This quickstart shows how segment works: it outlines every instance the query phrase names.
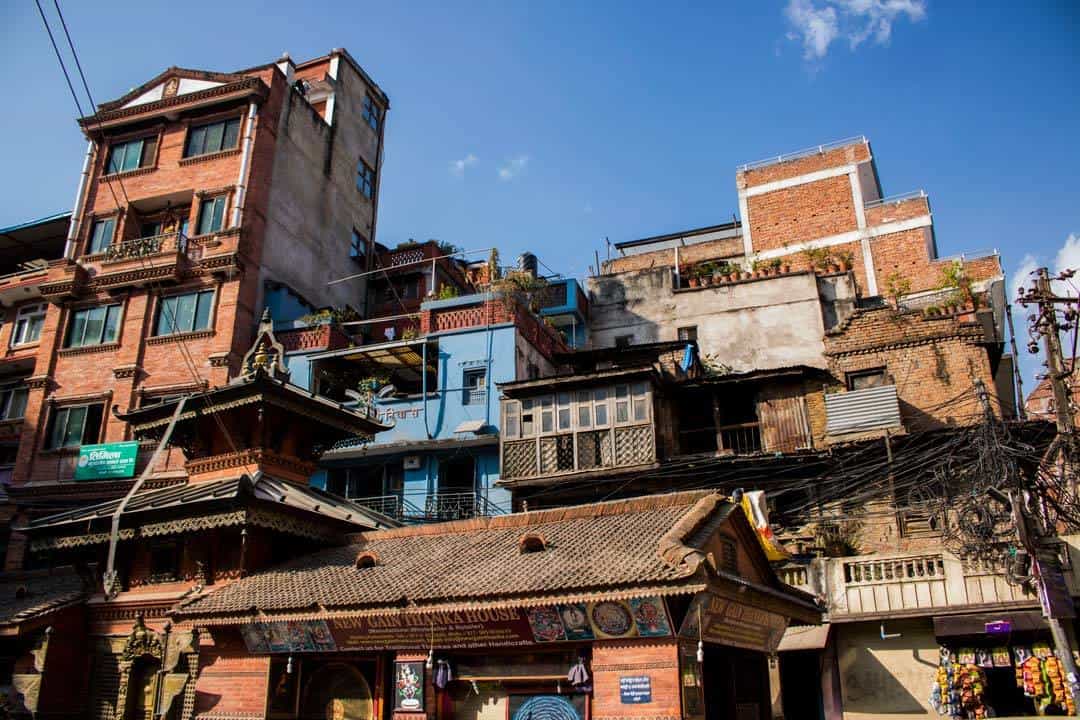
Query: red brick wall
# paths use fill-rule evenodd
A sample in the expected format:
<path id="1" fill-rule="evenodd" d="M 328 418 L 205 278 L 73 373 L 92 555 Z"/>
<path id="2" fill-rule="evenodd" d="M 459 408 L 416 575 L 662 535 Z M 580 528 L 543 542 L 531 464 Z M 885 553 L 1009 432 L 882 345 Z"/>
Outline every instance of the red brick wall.
<path id="1" fill-rule="evenodd" d="M 871 227 L 878 225 L 910 219 L 929 214 L 930 211 L 928 197 L 917 197 L 896 202 L 892 202 L 865 208 L 865 214 L 867 225 Z"/>
<path id="2" fill-rule="evenodd" d="M 681 698 L 680 694 L 677 641 L 670 639 L 660 640 L 634 640 L 598 641 L 593 644 L 592 665 L 594 685 L 591 720 L 605 720 L 619 718 L 650 718 L 656 720 L 681 718 Z M 619 678 L 623 676 L 649 676 L 651 683 L 652 703 L 624 704 L 620 703 Z"/>
<path id="3" fill-rule="evenodd" d="M 679 251 L 680 264 L 689 265 L 709 260 L 742 257 L 744 250 L 742 237 L 734 237 L 681 247 Z M 656 267 L 673 267 L 675 255 L 674 249 L 665 249 L 652 252 L 617 257 L 603 263 L 604 274 L 612 274 L 624 272 L 650 269 Z"/>
<path id="4" fill-rule="evenodd" d="M 196 718 L 264 718 L 267 704 L 270 660 L 268 656 L 250 656 L 238 631 L 234 629 L 215 629 L 211 632 L 200 634 L 200 669 L 196 684 L 194 712 Z"/>
<path id="5" fill-rule="evenodd" d="M 753 249 L 757 252 L 782 247 L 787 243 L 802 242 L 856 230 L 857 224 L 850 181 L 846 174 L 750 197 L 747 201 Z"/>
<path id="6" fill-rule="evenodd" d="M 851 144 L 819 153 L 758 168 L 747 170 L 740 170 L 737 174 L 737 183 L 739 188 L 747 188 L 831 168 L 871 160 L 869 145 L 861 141 L 856 141 Z"/>

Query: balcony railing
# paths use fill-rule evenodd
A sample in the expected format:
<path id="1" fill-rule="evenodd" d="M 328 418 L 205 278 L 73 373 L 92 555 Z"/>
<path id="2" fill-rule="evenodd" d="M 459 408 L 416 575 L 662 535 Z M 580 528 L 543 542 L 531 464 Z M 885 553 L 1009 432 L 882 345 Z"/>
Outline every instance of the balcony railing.
<path id="1" fill-rule="evenodd" d="M 717 428 L 717 432 L 720 443 L 719 451 L 723 454 L 729 454 L 740 455 L 761 452 L 762 446 L 760 425 L 757 421 L 719 426 Z"/>
<path id="2" fill-rule="evenodd" d="M 425 503 L 424 519 L 431 521 L 443 521 L 465 519 L 480 516 L 488 516 L 501 513 L 500 509 L 489 501 L 485 496 L 472 492 L 450 492 L 431 494 L 427 496 Z"/>
<path id="3" fill-rule="evenodd" d="M 187 237 L 181 233 L 173 232 L 111 244 L 103 252 L 93 256 L 107 262 L 115 262 L 152 256 L 163 252 L 174 251 L 182 253 L 187 250 Z"/>
<path id="4" fill-rule="evenodd" d="M 355 498 L 349 498 L 353 503 L 398 520 L 402 520 L 408 517 L 415 517 L 421 514 L 421 510 L 411 503 L 405 500 L 399 495 L 383 495 Z"/>

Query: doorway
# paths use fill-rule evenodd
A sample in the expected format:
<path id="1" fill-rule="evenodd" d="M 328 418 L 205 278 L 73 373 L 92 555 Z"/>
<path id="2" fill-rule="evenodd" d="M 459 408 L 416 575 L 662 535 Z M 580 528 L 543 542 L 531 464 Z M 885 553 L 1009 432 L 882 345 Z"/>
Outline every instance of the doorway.
<path id="1" fill-rule="evenodd" d="M 371 690 L 365 677 L 357 668 L 345 663 L 331 662 L 316 669 L 307 680 L 302 699 L 300 717 L 304 720 L 373 720 L 373 702 Z"/>
<path id="2" fill-rule="evenodd" d="M 703 680 L 706 716 L 706 720 L 769 720 L 771 713 L 767 660 L 763 653 L 735 648 L 711 645 L 705 647 L 705 660 L 703 666 Z"/>

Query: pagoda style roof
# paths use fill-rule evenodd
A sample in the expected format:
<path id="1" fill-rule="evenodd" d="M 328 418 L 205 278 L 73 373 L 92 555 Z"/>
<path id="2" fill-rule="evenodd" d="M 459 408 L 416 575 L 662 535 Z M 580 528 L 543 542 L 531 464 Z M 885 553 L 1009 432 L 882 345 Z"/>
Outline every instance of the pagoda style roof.
<path id="1" fill-rule="evenodd" d="M 187 398 L 185 408 L 178 418 L 178 424 L 250 404 L 265 403 L 290 410 L 310 420 L 344 433 L 369 437 L 390 427 L 380 422 L 375 414 L 364 408 L 351 408 L 322 396 L 307 391 L 283 378 L 276 378 L 258 369 L 250 376 L 241 376 L 226 385 L 194 393 Z M 119 419 L 130 424 L 136 436 L 149 434 L 168 425 L 180 399 L 176 398 L 156 405 L 114 413 Z"/>
<path id="2" fill-rule="evenodd" d="M 31 571 L 0 574 L 0 635 L 17 633 L 21 625 L 31 622 L 55 611 L 81 602 L 85 595 L 84 580 L 70 567 L 47 571 Z"/>
<path id="3" fill-rule="evenodd" d="M 713 492 L 688 492 L 396 529 L 361 533 L 354 544 L 312 554 L 183 602 L 173 611 L 177 618 L 211 624 L 232 624 L 258 619 L 310 618 L 538 605 L 554 602 L 585 602 L 634 596 L 692 594 L 707 589 L 712 581 L 738 583 L 812 621 L 821 614 L 811 597 L 780 582 L 767 564 L 754 532 L 736 504 Z M 736 524 L 737 535 L 755 560 L 756 578 L 745 578 L 717 569 L 704 548 L 722 524 Z"/>
<path id="4" fill-rule="evenodd" d="M 397 521 L 331 493 L 256 473 L 255 478 L 245 475 L 215 481 L 181 485 L 141 492 L 132 497 L 124 511 L 120 540 L 127 540 L 244 524 L 253 524 L 315 539 L 333 539 L 354 531 L 397 527 Z M 108 542 L 111 519 L 121 500 L 116 499 L 87 507 L 82 507 L 33 520 L 21 530 L 31 535 L 31 547 L 35 549 L 85 546 Z"/>

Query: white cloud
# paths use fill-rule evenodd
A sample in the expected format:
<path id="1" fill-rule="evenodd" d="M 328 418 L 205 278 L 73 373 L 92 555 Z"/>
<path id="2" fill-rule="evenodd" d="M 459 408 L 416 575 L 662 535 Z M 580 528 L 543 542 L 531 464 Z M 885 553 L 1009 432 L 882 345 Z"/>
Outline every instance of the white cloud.
<path id="1" fill-rule="evenodd" d="M 831 44 L 840 37 L 846 39 L 853 50 L 870 38 L 877 44 L 887 44 L 891 37 L 893 25 L 898 19 L 906 18 L 914 23 L 926 17 L 926 0 L 789 0 L 784 13 L 790 27 L 787 37 L 792 40 L 801 40 L 806 60 L 818 60 L 825 57 Z"/>
<path id="2" fill-rule="evenodd" d="M 528 155 L 522 154 L 507 161 L 508 162 L 498 169 L 498 176 L 501 181 L 509 181 L 522 173 L 527 166 L 530 159 Z"/>
<path id="3" fill-rule="evenodd" d="M 1008 301 L 1013 302 L 1018 295 L 1021 287 L 1030 286 L 1033 281 L 1033 277 L 1032 273 L 1040 266 L 1038 260 L 1033 254 L 1026 254 L 1022 259 L 1020 263 L 1012 277 L 1008 290 L 1009 292 Z"/>
<path id="4" fill-rule="evenodd" d="M 468 153 L 464 158 L 454 161 L 451 165 L 451 170 L 453 174 L 460 177 L 464 176 L 466 169 L 478 163 L 478 157 L 471 153 Z"/>
<path id="5" fill-rule="evenodd" d="M 1035 279 L 1032 273 L 1040 267 L 1047 267 L 1052 278 L 1064 270 L 1077 270 L 1078 276 L 1069 282 L 1057 281 L 1053 282 L 1053 291 L 1060 296 L 1077 296 L 1077 287 L 1080 283 L 1080 233 L 1073 232 L 1069 234 L 1055 253 L 1053 263 L 1047 263 L 1045 258 L 1027 253 L 1021 260 L 1013 274 L 1010 283 L 1008 300 L 1013 304 L 1021 287 L 1029 288 L 1034 285 Z M 1030 382 L 1036 383 L 1044 373 L 1042 349 L 1035 355 L 1028 354 L 1026 347 L 1028 342 L 1028 317 L 1037 311 L 1034 306 L 1026 307 L 1014 303 L 1013 310 L 1016 334 L 1015 336 L 1020 356 L 1019 361 L 1023 371 L 1025 385 Z M 1063 344 L 1071 348 L 1071 337 L 1062 336 Z M 1025 392 L 1030 393 L 1033 386 L 1026 386 Z"/>

